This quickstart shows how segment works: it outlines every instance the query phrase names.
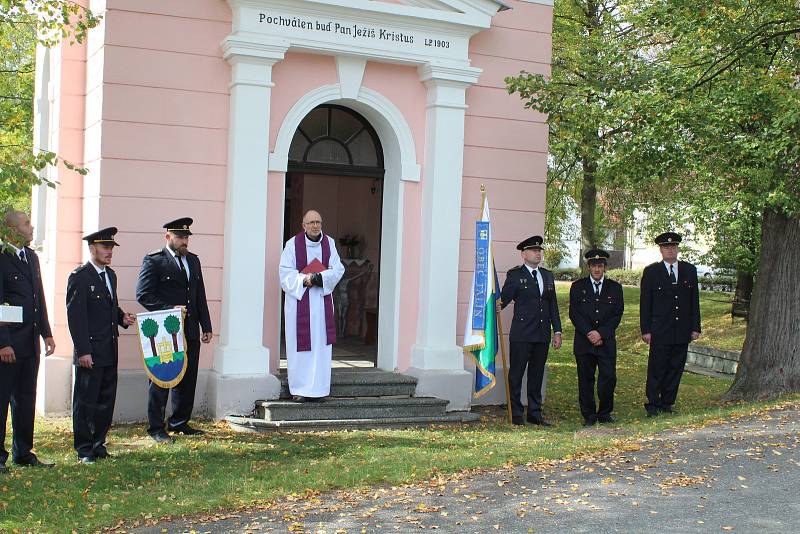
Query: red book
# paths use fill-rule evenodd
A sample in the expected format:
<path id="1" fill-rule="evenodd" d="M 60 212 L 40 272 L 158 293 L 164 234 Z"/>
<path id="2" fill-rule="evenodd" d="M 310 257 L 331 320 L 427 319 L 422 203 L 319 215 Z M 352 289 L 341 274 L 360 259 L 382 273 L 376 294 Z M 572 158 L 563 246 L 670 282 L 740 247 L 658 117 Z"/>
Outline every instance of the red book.
<path id="1" fill-rule="evenodd" d="M 301 272 L 303 274 L 316 273 L 320 273 L 328 269 L 322 262 L 321 263 L 318 259 L 314 259 L 311 263 L 306 266 Z"/>

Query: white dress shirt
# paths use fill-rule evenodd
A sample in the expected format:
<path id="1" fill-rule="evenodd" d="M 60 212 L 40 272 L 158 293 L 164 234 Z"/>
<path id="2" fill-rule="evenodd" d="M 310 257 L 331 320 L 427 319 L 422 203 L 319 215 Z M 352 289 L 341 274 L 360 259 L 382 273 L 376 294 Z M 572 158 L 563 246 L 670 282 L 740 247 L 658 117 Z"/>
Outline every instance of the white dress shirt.
<path id="1" fill-rule="evenodd" d="M 677 260 L 674 264 L 671 264 L 665 261 L 662 261 L 667 271 L 668 277 L 670 273 L 670 265 L 673 265 L 673 270 L 675 277 L 676 283 L 678 280 L 678 264 Z"/>
<path id="2" fill-rule="evenodd" d="M 168 252 L 172 254 L 173 257 L 176 261 L 178 263 L 182 262 L 186 271 L 187 279 L 190 278 L 190 272 L 188 262 L 185 256 L 178 256 L 176 251 L 172 250 L 168 245 L 166 248 Z M 180 268 L 180 265 L 177 266 Z"/>
<path id="3" fill-rule="evenodd" d="M 538 268 L 534 269 L 529 266 L 530 265 L 524 264 L 534 278 L 536 279 L 539 288 L 540 296 L 543 292 L 543 280 Z"/>
<path id="4" fill-rule="evenodd" d="M 604 276 L 599 280 L 599 286 L 597 286 L 598 282 L 598 281 L 593 278 L 590 276 L 590 280 L 592 284 L 592 290 L 595 295 L 599 295 L 602 291 L 604 280 Z"/>
<path id="5" fill-rule="evenodd" d="M 109 293 L 113 298 L 113 291 L 111 285 L 110 278 L 107 273 L 105 267 L 101 267 L 97 266 L 94 262 L 90 260 L 91 264 L 100 276 L 100 272 L 105 274 L 101 277 L 105 279 L 105 282 Z"/>

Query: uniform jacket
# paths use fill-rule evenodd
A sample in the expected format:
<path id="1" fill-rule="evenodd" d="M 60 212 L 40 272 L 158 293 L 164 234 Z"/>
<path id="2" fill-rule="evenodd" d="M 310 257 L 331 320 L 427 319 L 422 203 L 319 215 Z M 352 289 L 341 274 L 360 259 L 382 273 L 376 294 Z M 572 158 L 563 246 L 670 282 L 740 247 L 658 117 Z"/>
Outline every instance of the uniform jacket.
<path id="1" fill-rule="evenodd" d="M 23 307 L 23 322 L 0 326 L 0 347 L 11 346 L 14 350 L 16 358 L 38 357 L 40 353 L 40 338 L 52 337 L 44 296 L 38 257 L 34 251 L 28 247 L 24 247 L 27 263 L 22 261 L 12 252 L 0 252 L 0 303 Z"/>
<path id="2" fill-rule="evenodd" d="M 701 332 L 701 326 L 699 300 L 699 292 L 696 268 L 690 263 L 678 261 L 678 283 L 673 287 L 667 270 L 662 262 L 651 264 L 644 269 L 641 284 L 640 309 L 640 326 L 642 334 L 652 334 L 652 343 L 663 344 L 681 344 L 690 342 L 692 331 Z"/>
<path id="3" fill-rule="evenodd" d="M 595 289 L 591 277 L 586 277 L 573 282 L 570 289 L 570 298 L 569 317 L 575 328 L 573 347 L 575 354 L 601 354 L 616 355 L 616 330 L 620 323 L 624 309 L 624 303 L 622 286 L 616 281 L 604 278 L 600 296 L 595 296 Z M 591 330 L 596 330 L 602 336 L 603 344 L 599 347 L 594 347 L 586 336 Z"/>
<path id="4" fill-rule="evenodd" d="M 116 273 L 109 267 L 104 268 L 114 294 L 109 294 L 107 286 L 91 263 L 87 263 L 73 271 L 68 278 L 66 294 L 67 320 L 74 347 L 74 362 L 77 366 L 79 356 L 91 353 L 94 366 L 115 366 L 118 362 L 118 326 L 122 325 L 124 314 L 118 305 Z"/>
<path id="5" fill-rule="evenodd" d="M 200 327 L 205 334 L 213 331 L 210 319 L 200 261 L 197 255 L 188 252 L 186 258 L 189 266 L 190 280 L 187 281 L 176 260 L 165 247 L 149 253 L 144 257 L 138 279 L 136 291 L 137 301 L 149 311 L 163 310 L 180 306 L 186 306 L 185 329 L 186 340 L 200 340 Z"/>
<path id="6" fill-rule="evenodd" d="M 562 327 L 557 303 L 554 278 L 551 272 L 539 266 L 542 279 L 542 289 L 541 296 L 534 283 L 531 272 L 522 264 L 508 271 L 501 293 L 501 298 L 503 309 L 514 300 L 514 313 L 509 340 L 513 342 L 541 342 L 548 343 L 551 338 L 551 326 L 554 332 L 560 332 Z"/>

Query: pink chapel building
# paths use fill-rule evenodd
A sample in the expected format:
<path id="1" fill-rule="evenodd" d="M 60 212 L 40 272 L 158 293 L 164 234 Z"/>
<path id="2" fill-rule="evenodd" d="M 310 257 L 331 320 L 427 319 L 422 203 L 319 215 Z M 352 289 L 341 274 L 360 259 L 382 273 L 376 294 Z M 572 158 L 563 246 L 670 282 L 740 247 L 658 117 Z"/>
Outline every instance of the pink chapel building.
<path id="1" fill-rule="evenodd" d="M 277 272 L 284 241 L 299 231 L 303 211 L 312 207 L 323 214 L 325 231 L 334 237 L 359 236 L 337 246 L 348 267 L 346 288 L 337 294 L 339 343 L 334 359 L 414 375 L 418 394 L 448 399 L 450 410 L 469 410 L 475 366 L 460 348 L 474 262 L 474 225 L 485 183 L 491 205 L 498 273 L 520 263 L 515 243 L 543 230 L 548 140 L 545 117 L 524 108 L 519 96 L 506 93 L 504 78 L 522 71 L 549 74 L 553 0 L 81 0 L 104 18 L 85 43 L 38 50 L 35 144 L 90 170 L 85 178 L 62 167 L 46 171 L 58 188 L 38 187 L 33 195 L 33 221 L 58 352 L 42 362 L 38 410 L 53 413 L 67 411 L 71 403 L 72 347 L 66 323 L 65 291 L 68 274 L 89 257 L 82 235 L 107 226 L 119 227 L 113 266 L 118 274 L 121 306 L 130 313 L 144 311 L 135 300 L 135 284 L 143 255 L 164 245 L 162 223 L 181 216 L 194 217 L 190 249 L 201 257 L 215 336 L 202 350 L 195 412 L 217 418 L 250 411 L 256 399 L 278 398 L 282 343 L 282 298 Z M 146 381 L 133 328 L 122 333 L 116 420 L 141 420 L 146 412 Z M 502 379 L 497 388 L 481 403 L 504 400 Z"/>

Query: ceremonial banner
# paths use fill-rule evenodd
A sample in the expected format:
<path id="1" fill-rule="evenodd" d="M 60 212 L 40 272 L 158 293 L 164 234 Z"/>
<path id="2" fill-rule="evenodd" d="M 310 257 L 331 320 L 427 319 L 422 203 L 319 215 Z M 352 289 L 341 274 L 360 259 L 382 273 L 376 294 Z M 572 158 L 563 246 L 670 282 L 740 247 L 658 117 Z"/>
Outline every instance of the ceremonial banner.
<path id="1" fill-rule="evenodd" d="M 150 380 L 160 387 L 167 388 L 175 387 L 181 381 L 187 368 L 186 351 L 186 343 L 184 335 L 184 311 L 181 307 L 157 311 L 140 313 L 136 317 L 136 322 L 139 339 L 139 348 L 145 370 Z"/>
<path id="2" fill-rule="evenodd" d="M 480 218 L 476 221 L 475 256 L 475 266 L 464 336 L 463 348 L 473 356 L 476 364 L 476 378 L 474 392 L 476 398 L 488 392 L 496 384 L 495 371 L 495 360 L 499 345 L 496 311 L 496 302 L 499 297 L 499 288 L 495 268 L 491 241 L 492 235 L 487 196 L 484 192 Z"/>

